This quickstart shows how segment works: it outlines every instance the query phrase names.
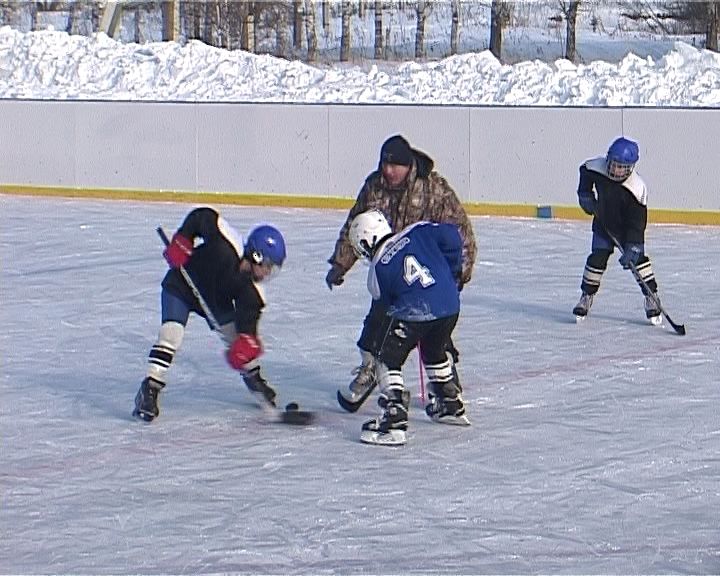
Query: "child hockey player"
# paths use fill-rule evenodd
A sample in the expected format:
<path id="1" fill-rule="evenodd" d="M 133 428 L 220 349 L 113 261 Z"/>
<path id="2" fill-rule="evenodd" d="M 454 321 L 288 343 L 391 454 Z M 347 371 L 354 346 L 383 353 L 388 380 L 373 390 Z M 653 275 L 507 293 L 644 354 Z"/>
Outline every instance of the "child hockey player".
<path id="1" fill-rule="evenodd" d="M 404 386 L 402 368 L 410 352 L 418 345 L 429 381 L 431 402 L 426 406 L 426 413 L 435 421 L 453 424 L 468 425 L 460 388 L 454 375 L 452 361 L 446 351 L 459 315 L 459 285 L 462 281 L 463 243 L 457 226 L 451 224 L 422 222 L 411 225 L 395 235 L 384 215 L 379 210 L 371 210 L 354 217 L 349 229 L 349 239 L 357 255 L 371 261 L 368 277 L 368 288 L 374 300 L 383 305 L 390 317 L 390 323 L 379 348 L 377 369 L 380 391 L 379 404 L 382 409 L 380 417 L 362 424 L 361 441 L 374 444 L 398 445 L 405 443 L 408 418 L 409 394 Z"/>
<path id="2" fill-rule="evenodd" d="M 330 289 L 343 283 L 345 275 L 357 259 L 350 242 L 348 232 L 352 221 L 358 214 L 373 209 L 379 210 L 390 218 L 393 232 L 399 232 L 407 226 L 420 221 L 442 222 L 457 225 L 463 240 L 463 263 L 459 281 L 461 286 L 470 281 L 476 256 L 476 244 L 472 224 L 454 189 L 434 168 L 434 162 L 426 153 L 412 147 L 402 135 L 393 135 L 383 143 L 377 168 L 366 179 L 341 229 L 332 255 L 329 259 L 330 267 L 326 277 L 326 283 Z M 338 401 L 344 409 L 353 412 L 359 408 L 377 384 L 376 358 L 381 340 L 387 329 L 387 312 L 377 301 L 373 301 L 365 318 L 361 334 L 357 342 L 362 363 L 352 371 L 355 375 L 347 391 L 338 391 Z M 453 343 L 448 342 L 448 352 L 453 363 L 458 363 L 459 354 Z"/>
<path id="3" fill-rule="evenodd" d="M 258 226 L 250 233 L 244 246 L 238 233 L 213 209 L 205 207 L 191 210 L 163 253 L 170 267 L 162 282 L 161 303 L 161 325 L 157 339 L 149 353 L 147 371 L 135 399 L 134 417 L 150 422 L 159 415 L 158 395 L 166 384 L 166 374 L 182 342 L 186 325 L 191 311 L 207 319 L 203 309 L 205 304 L 217 323 L 223 339 L 227 345 L 226 358 L 231 367 L 241 372 L 246 386 L 269 405 L 274 407 L 276 392 L 261 375 L 258 360 L 263 351 L 257 332 L 259 319 L 265 303 L 260 283 L 279 271 L 286 257 L 285 239 L 276 228 L 268 225 Z M 188 274 L 204 302 L 200 302 L 183 276 L 182 271 Z"/>
<path id="4" fill-rule="evenodd" d="M 639 151 L 637 143 L 621 136 L 612 143 L 605 157 L 594 158 L 586 161 L 580 167 L 578 191 L 579 204 L 586 213 L 593 216 L 591 252 L 587 258 L 581 283 L 582 296 L 572 312 L 578 320 L 584 320 L 592 305 L 594 296 L 597 292 L 609 258 L 618 243 L 622 253 L 619 262 L 626 269 L 634 267 L 639 278 L 643 279 L 647 288 L 638 280 L 639 285 L 645 297 L 644 306 L 646 317 L 654 324 L 660 324 L 662 320 L 656 281 L 649 257 L 645 253 L 645 231 L 647 224 L 647 187 L 634 168 L 639 159 Z"/>

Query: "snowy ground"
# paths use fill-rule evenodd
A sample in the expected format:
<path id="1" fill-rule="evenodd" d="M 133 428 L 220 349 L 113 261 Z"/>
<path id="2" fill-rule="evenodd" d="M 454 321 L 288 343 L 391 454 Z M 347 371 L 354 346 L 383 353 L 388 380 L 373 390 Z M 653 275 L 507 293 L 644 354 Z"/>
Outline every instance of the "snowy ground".
<path id="1" fill-rule="evenodd" d="M 357 265 L 341 288 L 329 293 L 322 279 L 344 212 L 226 207 L 223 214 L 244 232 L 260 221 L 271 221 L 285 231 L 290 255 L 283 273 L 268 286 L 270 304 L 263 321 L 267 374 L 279 389 L 282 403 L 293 399 L 320 413 L 318 424 L 304 429 L 264 423 L 238 378 L 223 362 L 219 342 L 198 318 L 192 320 L 163 397 L 161 418 L 147 426 L 131 420 L 130 410 L 159 321 L 159 282 L 166 270 L 154 226 L 176 227 L 190 206 L 0 196 L 4 222 L 0 230 L 1 291 L 0 371 L 1 505 L 0 571 L 4 573 L 142 574 L 421 574 L 719 574 L 720 428 L 717 364 L 720 345 L 720 302 L 717 297 L 719 227 L 651 226 L 647 236 L 665 306 L 674 320 L 687 325 L 685 337 L 645 324 L 641 295 L 627 272 L 611 265 L 589 320 L 577 326 L 571 314 L 589 242 L 589 221 L 474 218 L 480 250 L 474 281 L 463 291 L 463 311 L 456 335 L 472 427 L 464 430 L 431 423 L 417 406 L 412 409 L 409 444 L 397 449 L 359 444 L 360 424 L 377 413 L 372 401 L 354 416 L 340 411 L 333 398 L 357 361 L 354 343 L 368 303 L 363 266 Z M 417 357 L 411 357 L 406 372 L 408 385 L 418 397 Z"/>

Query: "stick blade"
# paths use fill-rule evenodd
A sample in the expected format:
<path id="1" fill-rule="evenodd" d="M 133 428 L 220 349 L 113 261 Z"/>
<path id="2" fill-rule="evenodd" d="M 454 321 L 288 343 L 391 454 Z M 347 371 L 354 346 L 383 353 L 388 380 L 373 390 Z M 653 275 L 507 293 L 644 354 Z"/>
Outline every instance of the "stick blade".
<path id="1" fill-rule="evenodd" d="M 672 324 L 673 327 L 677 334 L 684 336 L 686 334 L 686 330 L 684 325 L 682 325 Z"/>

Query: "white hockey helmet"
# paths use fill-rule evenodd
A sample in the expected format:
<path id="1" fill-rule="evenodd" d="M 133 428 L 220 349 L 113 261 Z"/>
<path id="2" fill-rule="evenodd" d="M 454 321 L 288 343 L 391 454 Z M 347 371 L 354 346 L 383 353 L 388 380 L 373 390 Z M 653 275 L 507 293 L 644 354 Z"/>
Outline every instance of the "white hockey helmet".
<path id="1" fill-rule="evenodd" d="M 373 209 L 362 213 L 356 216 L 351 223 L 349 231 L 349 239 L 354 251 L 359 258 L 363 258 L 372 259 L 380 241 L 392 234 L 392 230 L 388 222 L 383 213 L 376 209 Z"/>

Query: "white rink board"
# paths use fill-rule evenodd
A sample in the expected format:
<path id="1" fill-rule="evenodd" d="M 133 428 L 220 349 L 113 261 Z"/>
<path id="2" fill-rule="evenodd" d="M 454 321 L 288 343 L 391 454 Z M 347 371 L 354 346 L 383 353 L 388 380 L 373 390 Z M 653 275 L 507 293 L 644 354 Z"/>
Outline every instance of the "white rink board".
<path id="1" fill-rule="evenodd" d="M 613 139 L 622 133 L 639 141 L 642 159 L 638 168 L 649 184 L 653 209 L 719 210 L 720 204 L 713 167 L 718 156 L 717 135 L 720 131 L 720 109 L 659 109 L 500 107 L 223 103 L 178 103 L 58 101 L 6 101 L 0 101 L 6 136 L 0 142 L 0 185 L 11 185 L 297 195 L 354 198 L 367 175 L 377 166 L 379 148 L 386 137 L 399 132 L 434 159 L 437 170 L 451 182 L 463 201 L 501 204 L 574 205 L 578 166 L 585 158 L 602 154 Z"/>

